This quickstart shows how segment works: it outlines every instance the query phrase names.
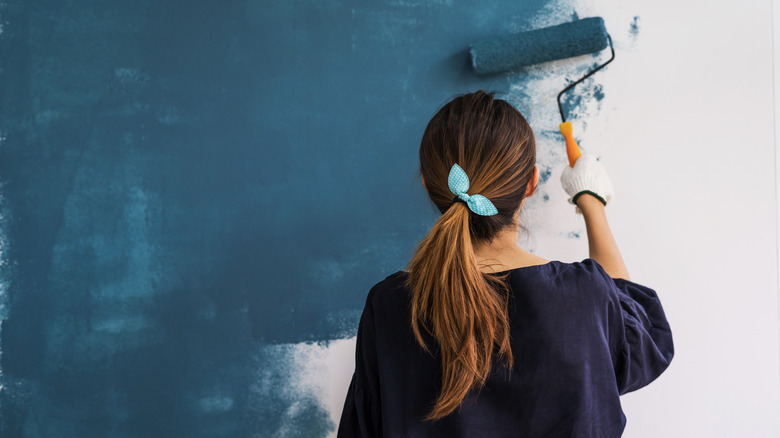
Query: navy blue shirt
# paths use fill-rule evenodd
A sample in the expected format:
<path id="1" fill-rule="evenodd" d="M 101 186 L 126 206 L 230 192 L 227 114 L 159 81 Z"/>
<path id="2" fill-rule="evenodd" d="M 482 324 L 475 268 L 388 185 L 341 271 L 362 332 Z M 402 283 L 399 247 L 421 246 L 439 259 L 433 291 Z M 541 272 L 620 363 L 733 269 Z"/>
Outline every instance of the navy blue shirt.
<path id="1" fill-rule="evenodd" d="M 338 437 L 472 438 L 487 437 L 578 437 L 609 438 L 621 436 L 626 423 L 618 396 L 646 386 L 660 375 L 669 365 L 674 353 L 671 331 L 657 293 L 646 287 L 626 280 L 610 278 L 596 261 L 588 259 L 577 263 L 554 262 L 507 271 L 511 290 L 508 309 L 514 366 L 510 369 L 502 361 L 494 360 L 491 374 L 481 391 L 472 390 L 457 410 L 445 418 L 432 422 L 422 420 L 432 407 L 441 385 L 441 365 L 436 341 L 423 330 L 423 335 L 433 354 L 425 353 L 412 334 L 409 308 L 411 291 L 404 286 L 405 272 L 399 271 L 374 286 L 369 292 L 358 329 L 355 370 L 347 395 L 338 430 Z"/>

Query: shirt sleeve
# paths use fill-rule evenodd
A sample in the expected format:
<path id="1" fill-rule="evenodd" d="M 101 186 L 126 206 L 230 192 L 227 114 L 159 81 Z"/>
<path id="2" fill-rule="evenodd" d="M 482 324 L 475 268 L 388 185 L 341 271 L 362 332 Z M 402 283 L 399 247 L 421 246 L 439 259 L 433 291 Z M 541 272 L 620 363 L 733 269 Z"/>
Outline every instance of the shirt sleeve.
<path id="1" fill-rule="evenodd" d="M 610 324 L 609 337 L 613 363 L 620 396 L 636 390 L 647 385 L 660 376 L 668 367 L 674 355 L 674 350 L 672 333 L 663 308 L 656 292 L 648 287 L 623 279 L 613 279 L 600 269 L 610 290 L 609 318 Z"/>
<path id="2" fill-rule="evenodd" d="M 362 438 L 375 437 L 381 437 L 381 415 L 377 366 L 373 310 L 371 305 L 372 297 L 376 290 L 376 285 L 369 293 L 359 324 L 357 336 L 355 360 L 355 370 L 348 390 L 337 433 L 337 438 L 349 438 L 358 437 Z"/>

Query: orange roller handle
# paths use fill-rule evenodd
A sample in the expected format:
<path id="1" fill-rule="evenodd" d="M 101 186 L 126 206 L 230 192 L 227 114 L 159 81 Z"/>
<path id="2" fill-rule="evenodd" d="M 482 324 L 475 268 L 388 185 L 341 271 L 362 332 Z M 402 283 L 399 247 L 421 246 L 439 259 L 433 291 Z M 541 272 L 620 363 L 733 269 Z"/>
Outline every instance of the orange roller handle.
<path id="1" fill-rule="evenodd" d="M 574 167 L 574 165 L 579 158 L 582 154 L 578 145 L 576 141 L 573 136 L 573 130 L 571 122 L 566 121 L 560 124 L 559 128 L 565 139 L 566 145 L 567 154 L 569 161 L 570 167 Z"/>

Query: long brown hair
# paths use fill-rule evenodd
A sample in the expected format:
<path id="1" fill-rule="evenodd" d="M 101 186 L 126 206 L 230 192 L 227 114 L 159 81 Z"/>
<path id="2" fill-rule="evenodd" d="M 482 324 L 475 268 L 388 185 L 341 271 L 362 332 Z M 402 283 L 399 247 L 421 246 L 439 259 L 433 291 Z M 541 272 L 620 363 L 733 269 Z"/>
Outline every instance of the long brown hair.
<path id="1" fill-rule="evenodd" d="M 535 140 L 530 127 L 520 112 L 504 100 L 496 99 L 493 93 L 479 91 L 457 97 L 442 107 L 427 125 L 420 146 L 420 171 L 430 198 L 443 214 L 419 244 L 408 266 L 407 285 L 413 293 L 411 307 L 412 329 L 419 344 L 427 351 L 431 351 L 423 339 L 421 327 L 437 340 L 441 355 L 442 379 L 440 392 L 426 420 L 435 420 L 446 416 L 456 409 L 470 390 L 483 386 L 491 370 L 491 361 L 494 351 L 511 367 L 513 363 L 507 311 L 508 289 L 502 276 L 481 273 L 474 252 L 474 244 L 480 241 L 490 241 L 498 232 L 514 224 L 514 216 L 523 199 L 535 165 Z M 472 213 L 464 202 L 454 202 L 447 181 L 451 167 L 457 163 L 470 179 L 469 194 L 482 194 L 497 207 L 498 215 L 482 216 Z"/>

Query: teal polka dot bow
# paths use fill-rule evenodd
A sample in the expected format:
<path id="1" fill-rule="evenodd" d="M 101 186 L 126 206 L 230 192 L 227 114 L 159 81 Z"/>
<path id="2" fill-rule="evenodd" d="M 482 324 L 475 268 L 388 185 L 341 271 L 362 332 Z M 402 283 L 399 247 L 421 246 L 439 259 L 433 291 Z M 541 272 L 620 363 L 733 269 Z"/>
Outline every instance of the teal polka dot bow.
<path id="1" fill-rule="evenodd" d="M 465 202 L 470 210 L 477 214 L 484 216 L 491 216 L 497 214 L 498 211 L 491 201 L 479 194 L 469 195 L 466 193 L 470 184 L 469 180 L 465 172 L 458 164 L 454 164 L 451 169 L 448 178 L 448 186 L 452 193 Z"/>

